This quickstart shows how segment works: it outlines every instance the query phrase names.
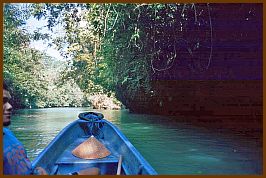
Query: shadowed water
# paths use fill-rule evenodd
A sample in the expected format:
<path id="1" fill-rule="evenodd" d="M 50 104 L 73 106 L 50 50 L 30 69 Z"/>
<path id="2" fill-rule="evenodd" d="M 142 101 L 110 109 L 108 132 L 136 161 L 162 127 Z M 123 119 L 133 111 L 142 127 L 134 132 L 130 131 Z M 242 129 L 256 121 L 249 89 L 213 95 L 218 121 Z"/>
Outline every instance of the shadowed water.
<path id="1" fill-rule="evenodd" d="M 160 116 L 137 114 L 130 113 L 126 110 L 118 111 L 113 111 L 103 110 L 102 112 L 107 120 L 109 120 L 119 128 L 159 174 L 262 174 L 262 147 L 261 140 L 255 136 L 251 137 L 246 137 L 243 135 L 229 132 L 225 129 L 221 128 L 218 130 L 193 125 L 186 122 L 182 122 L 174 120 L 168 117 Z M 12 122 L 11 129 L 25 146 L 31 160 L 33 160 L 65 126 L 75 120 L 80 112 L 91 111 L 89 108 L 50 108 L 48 109 L 41 109 L 21 110 L 17 111 L 12 118 Z"/>

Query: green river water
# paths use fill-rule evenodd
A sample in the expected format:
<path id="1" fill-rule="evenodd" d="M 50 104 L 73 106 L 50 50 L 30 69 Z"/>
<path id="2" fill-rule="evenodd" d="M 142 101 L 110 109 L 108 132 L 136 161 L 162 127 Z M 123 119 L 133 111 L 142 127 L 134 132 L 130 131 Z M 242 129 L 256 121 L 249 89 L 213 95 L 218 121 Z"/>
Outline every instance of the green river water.
<path id="1" fill-rule="evenodd" d="M 129 113 L 129 110 L 119 110 L 115 111 L 107 110 L 94 110 L 104 114 L 105 118 L 117 126 L 159 174 L 169 175 L 176 174 L 191 174 L 195 175 L 202 174 L 223 174 L 228 175 L 235 174 L 262 174 L 262 147 L 261 140 L 255 136 L 248 138 L 240 134 L 228 133 L 226 129 L 221 128 L 217 129 L 209 129 L 205 127 L 196 126 L 187 122 L 183 122 L 163 116 L 136 114 Z M 48 109 L 27 109 L 15 111 L 10 128 L 25 146 L 31 161 L 35 158 L 64 127 L 76 119 L 79 113 L 92 110 L 88 108 L 50 108 Z"/>

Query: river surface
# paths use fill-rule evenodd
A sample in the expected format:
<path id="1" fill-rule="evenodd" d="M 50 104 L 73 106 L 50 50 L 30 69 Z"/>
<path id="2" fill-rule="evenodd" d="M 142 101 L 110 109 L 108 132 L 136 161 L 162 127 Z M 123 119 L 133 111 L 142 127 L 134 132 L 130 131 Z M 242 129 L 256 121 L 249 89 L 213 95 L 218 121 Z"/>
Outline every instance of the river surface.
<path id="1" fill-rule="evenodd" d="M 169 175 L 174 174 L 191 174 L 195 175 L 200 174 L 222 174 L 226 175 L 230 174 L 262 174 L 262 145 L 261 140 L 255 136 L 246 138 L 244 135 L 230 133 L 226 130 L 222 128 L 213 130 L 179 121 L 163 116 L 136 114 L 129 113 L 128 110 L 115 111 L 105 110 L 95 110 L 104 114 L 105 118 L 117 126 L 159 174 Z M 51 108 L 47 109 L 28 109 L 15 111 L 10 128 L 25 146 L 30 159 L 34 160 L 36 157 L 63 128 L 76 119 L 79 113 L 92 110 L 88 108 Z"/>

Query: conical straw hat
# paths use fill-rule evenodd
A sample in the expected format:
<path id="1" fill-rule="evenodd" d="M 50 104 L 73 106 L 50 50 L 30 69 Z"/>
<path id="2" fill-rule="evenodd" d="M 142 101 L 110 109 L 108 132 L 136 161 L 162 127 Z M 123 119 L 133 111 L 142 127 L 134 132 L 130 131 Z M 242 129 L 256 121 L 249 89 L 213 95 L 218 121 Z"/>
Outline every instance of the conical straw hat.
<path id="1" fill-rule="evenodd" d="M 110 155 L 110 151 L 99 141 L 93 136 L 92 136 L 78 146 L 72 151 L 72 154 L 77 157 L 85 159 L 92 159 L 103 158 L 109 155 Z"/>

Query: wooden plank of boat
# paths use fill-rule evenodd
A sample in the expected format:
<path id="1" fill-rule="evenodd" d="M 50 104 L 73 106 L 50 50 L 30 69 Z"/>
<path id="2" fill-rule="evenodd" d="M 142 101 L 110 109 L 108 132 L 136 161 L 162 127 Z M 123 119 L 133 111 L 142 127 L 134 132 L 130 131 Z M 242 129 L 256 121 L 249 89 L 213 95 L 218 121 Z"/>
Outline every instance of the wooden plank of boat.
<path id="1" fill-rule="evenodd" d="M 94 167 L 99 167 L 101 175 L 113 175 L 117 174 L 117 170 L 123 175 L 156 175 L 157 173 L 130 142 L 120 130 L 110 122 L 104 119 L 102 114 L 89 112 L 79 114 L 79 119 L 71 123 L 62 130 L 51 142 L 38 156 L 33 162 L 33 167 L 41 166 L 51 175 L 66 175 L 73 172 L 77 172 L 83 169 Z M 83 159 L 75 156 L 71 153 L 75 148 L 88 139 L 92 135 L 94 135 L 96 139 L 100 141 L 110 152 L 111 154 L 104 158 L 92 159 Z M 122 160 L 121 168 L 118 167 L 120 155 L 123 159 Z"/>
<path id="2" fill-rule="evenodd" d="M 121 173 L 122 159 L 122 155 L 120 155 L 119 158 L 118 166 L 117 171 L 117 175 L 120 175 Z"/>

